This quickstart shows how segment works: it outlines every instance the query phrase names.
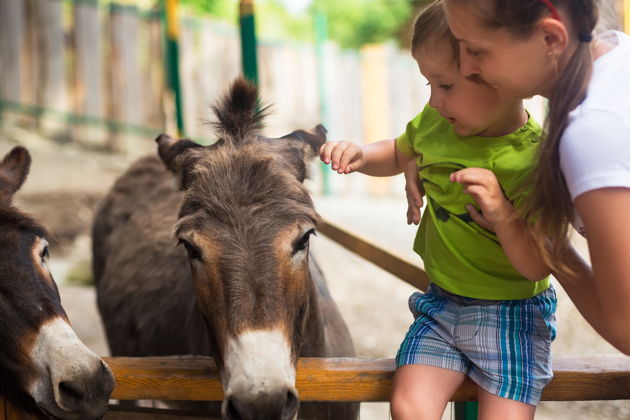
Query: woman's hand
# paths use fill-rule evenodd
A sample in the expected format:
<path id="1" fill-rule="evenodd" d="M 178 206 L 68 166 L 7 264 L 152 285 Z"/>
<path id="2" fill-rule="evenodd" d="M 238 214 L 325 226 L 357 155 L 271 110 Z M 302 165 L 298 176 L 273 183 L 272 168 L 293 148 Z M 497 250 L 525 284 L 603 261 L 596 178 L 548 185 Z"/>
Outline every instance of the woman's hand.
<path id="1" fill-rule="evenodd" d="M 421 209 L 423 205 L 423 198 L 424 192 L 418 176 L 418 170 L 415 159 L 411 159 L 408 163 L 404 173 L 406 184 L 405 189 L 408 207 L 407 212 L 407 225 L 413 224 L 417 225 L 420 223 L 421 215 Z"/>

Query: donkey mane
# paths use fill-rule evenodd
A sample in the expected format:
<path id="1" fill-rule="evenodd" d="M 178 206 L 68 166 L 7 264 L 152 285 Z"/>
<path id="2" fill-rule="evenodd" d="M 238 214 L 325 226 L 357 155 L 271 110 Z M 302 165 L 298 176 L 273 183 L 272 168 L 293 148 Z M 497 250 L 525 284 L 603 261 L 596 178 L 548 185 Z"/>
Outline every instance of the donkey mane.
<path id="1" fill-rule="evenodd" d="M 246 143 L 255 134 L 263 127 L 262 123 L 268 112 L 270 106 L 262 106 L 258 99 L 258 90 L 256 86 L 242 78 L 237 78 L 231 85 L 228 90 L 229 93 L 222 97 L 212 109 L 217 121 L 211 123 L 215 132 L 219 138 L 235 145 Z"/>
<path id="2" fill-rule="evenodd" d="M 303 163 L 296 172 L 286 170 L 298 160 L 298 149 L 287 148 L 284 154 L 278 152 L 274 144 L 291 141 L 286 139 L 269 139 L 258 135 L 269 107 L 256 110 L 260 105 L 256 86 L 240 78 L 233 82 L 227 94 L 212 108 L 217 120 L 212 125 L 220 140 L 207 148 L 191 147 L 185 161 L 193 167 L 184 177 L 187 189 L 176 230 L 180 230 L 186 226 L 196 227 L 207 226 L 209 216 L 217 221 L 234 226 L 241 224 L 248 220 L 263 220 L 273 225 L 275 217 L 282 215 L 283 221 L 294 219 L 316 224 L 319 218 L 315 211 L 309 191 L 302 184 L 305 171 Z"/>

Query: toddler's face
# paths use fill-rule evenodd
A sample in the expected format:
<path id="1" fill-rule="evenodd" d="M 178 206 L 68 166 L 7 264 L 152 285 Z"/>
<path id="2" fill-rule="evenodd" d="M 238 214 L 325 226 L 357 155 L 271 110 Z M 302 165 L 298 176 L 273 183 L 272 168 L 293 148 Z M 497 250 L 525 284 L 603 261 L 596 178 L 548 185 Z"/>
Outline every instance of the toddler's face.
<path id="1" fill-rule="evenodd" d="M 492 130 L 498 122 L 502 114 L 504 104 L 500 99 L 497 91 L 482 81 L 472 80 L 463 76 L 450 53 L 448 46 L 443 45 L 438 48 L 420 49 L 416 52 L 415 56 L 422 74 L 428 81 L 431 89 L 430 105 L 452 124 L 456 134 L 463 137 L 474 135 L 493 135 Z"/>

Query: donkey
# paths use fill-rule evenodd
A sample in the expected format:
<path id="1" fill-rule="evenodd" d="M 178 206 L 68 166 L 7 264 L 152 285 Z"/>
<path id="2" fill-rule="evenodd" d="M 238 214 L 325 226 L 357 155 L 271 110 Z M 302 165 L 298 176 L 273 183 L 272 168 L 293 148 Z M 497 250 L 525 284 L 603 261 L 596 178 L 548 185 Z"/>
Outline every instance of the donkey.
<path id="1" fill-rule="evenodd" d="M 325 141 L 326 130 L 320 125 L 309 131 L 299 130 L 280 138 L 270 139 L 258 134 L 266 108 L 257 111 L 258 97 L 256 86 L 238 78 L 213 109 L 218 121 L 214 124 L 219 140 L 211 146 L 202 146 L 185 139 L 177 141 L 162 133 L 157 139 L 159 157 L 147 157 L 137 162 L 115 184 L 98 209 L 93 228 L 93 266 L 97 292 L 97 301 L 113 356 L 152 356 L 186 354 L 212 355 L 216 360 L 226 396 L 219 409 L 225 420 L 295 419 L 300 405 L 295 385 L 297 357 L 335 357 L 355 355 L 349 332 L 329 292 L 321 271 L 309 253 L 309 238 L 315 233 L 318 217 L 307 189 L 303 185 L 308 163 Z M 303 403 L 299 418 L 347 420 L 356 418 L 358 404 Z"/>
<path id="2" fill-rule="evenodd" d="M 19 145 L 6 155 L 0 165 L 0 392 L 16 406 L 41 418 L 75 419 L 79 420 L 100 418 L 106 410 L 109 398 L 114 385 L 114 378 L 108 366 L 82 343 L 71 328 L 66 314 L 61 305 L 57 287 L 47 267 L 48 247 L 45 229 L 30 217 L 11 206 L 13 195 L 20 188 L 28 173 L 31 160 L 28 151 Z"/>

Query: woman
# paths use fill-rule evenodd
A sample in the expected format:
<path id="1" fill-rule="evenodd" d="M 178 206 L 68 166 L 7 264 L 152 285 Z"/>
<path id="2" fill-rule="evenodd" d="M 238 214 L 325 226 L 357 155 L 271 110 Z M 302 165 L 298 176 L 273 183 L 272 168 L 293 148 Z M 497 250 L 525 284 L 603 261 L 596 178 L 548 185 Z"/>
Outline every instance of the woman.
<path id="1" fill-rule="evenodd" d="M 630 225 L 623 217 L 630 213 L 630 51 L 630 37 L 620 32 L 607 32 L 594 39 L 591 35 L 598 19 L 597 8 L 594 0 L 444 0 L 449 27 L 460 43 L 462 73 L 466 76 L 480 77 L 510 98 L 524 98 L 538 94 L 549 98 L 549 114 L 546 124 L 546 135 L 534 177 L 535 185 L 526 216 L 532 221 L 538 247 L 557 278 L 582 314 L 603 337 L 624 353 L 630 354 Z M 571 223 L 588 239 L 592 270 L 579 258 L 566 239 Z"/>

